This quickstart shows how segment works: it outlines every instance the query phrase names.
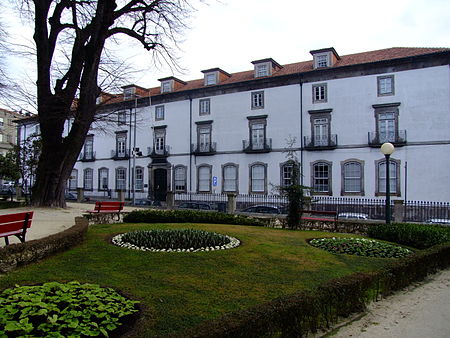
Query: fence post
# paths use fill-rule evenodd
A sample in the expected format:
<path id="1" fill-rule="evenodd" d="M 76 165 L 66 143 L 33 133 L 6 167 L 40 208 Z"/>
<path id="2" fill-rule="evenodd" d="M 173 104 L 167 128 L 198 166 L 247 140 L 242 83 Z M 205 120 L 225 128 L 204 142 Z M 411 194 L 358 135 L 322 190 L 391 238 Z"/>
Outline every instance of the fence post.
<path id="1" fill-rule="evenodd" d="M 125 190 L 118 190 L 118 201 L 123 202 L 125 201 Z"/>
<path id="2" fill-rule="evenodd" d="M 77 193 L 77 202 L 82 202 L 84 199 L 84 189 L 82 188 L 78 188 L 76 189 Z"/>
<path id="3" fill-rule="evenodd" d="M 404 218 L 404 201 L 402 200 L 394 200 L 394 206 L 393 217 L 396 222 L 403 222 Z"/>
<path id="4" fill-rule="evenodd" d="M 230 193 L 228 194 L 227 195 L 227 213 L 233 214 L 236 210 L 236 194 Z"/>
<path id="5" fill-rule="evenodd" d="M 175 204 L 175 194 L 171 191 L 167 191 L 166 195 L 166 199 L 167 209 L 173 209 Z"/>

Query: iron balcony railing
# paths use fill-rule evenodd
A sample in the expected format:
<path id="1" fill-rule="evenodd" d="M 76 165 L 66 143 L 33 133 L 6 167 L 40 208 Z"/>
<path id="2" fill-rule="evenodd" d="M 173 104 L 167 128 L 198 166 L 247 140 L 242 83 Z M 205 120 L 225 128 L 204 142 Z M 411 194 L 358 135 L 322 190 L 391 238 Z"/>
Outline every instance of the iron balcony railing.
<path id="1" fill-rule="evenodd" d="M 165 145 L 162 149 L 160 148 L 152 147 L 148 147 L 147 150 L 148 156 L 152 157 L 150 158 L 155 158 L 168 157 L 170 153 L 170 146 Z"/>
<path id="2" fill-rule="evenodd" d="M 396 146 L 402 146 L 406 144 L 407 140 L 407 134 L 406 130 L 399 130 L 394 133 L 390 135 L 383 134 L 376 131 L 374 132 L 369 132 L 368 135 L 368 144 L 372 147 L 377 147 L 381 146 L 384 142 L 389 142 Z"/>
<path id="3" fill-rule="evenodd" d="M 122 151 L 120 152 L 116 150 L 111 150 L 111 158 L 115 160 L 122 160 L 129 159 L 130 157 L 130 152 L 127 148 L 125 151 Z"/>
<path id="4" fill-rule="evenodd" d="M 193 154 L 198 156 L 207 155 L 212 155 L 216 153 L 216 142 L 211 142 L 213 143 L 205 144 L 201 144 L 199 143 L 195 144 L 191 144 L 191 150 Z"/>
<path id="5" fill-rule="evenodd" d="M 96 153 L 95 151 L 93 152 L 84 152 L 80 153 L 79 160 L 84 162 L 95 161 L 96 157 Z"/>
<path id="6" fill-rule="evenodd" d="M 312 136 L 314 137 L 305 136 L 304 139 L 304 148 L 307 150 L 324 150 L 335 149 L 337 146 L 337 135 L 335 134 L 331 134 L 325 137 L 320 137 Z"/>
<path id="7" fill-rule="evenodd" d="M 243 140 L 243 151 L 246 153 L 261 153 L 270 152 L 272 149 L 272 139 L 270 138 L 266 138 L 263 142 L 253 143 L 252 140 Z"/>

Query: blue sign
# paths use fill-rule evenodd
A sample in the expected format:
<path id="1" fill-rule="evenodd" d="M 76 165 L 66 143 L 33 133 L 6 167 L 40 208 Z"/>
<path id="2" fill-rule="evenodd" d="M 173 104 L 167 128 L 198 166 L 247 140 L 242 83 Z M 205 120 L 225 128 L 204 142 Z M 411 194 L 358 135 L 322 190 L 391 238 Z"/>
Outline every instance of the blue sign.
<path id="1" fill-rule="evenodd" d="M 215 176 L 213 176 L 213 186 L 216 187 L 218 182 L 217 177 Z"/>

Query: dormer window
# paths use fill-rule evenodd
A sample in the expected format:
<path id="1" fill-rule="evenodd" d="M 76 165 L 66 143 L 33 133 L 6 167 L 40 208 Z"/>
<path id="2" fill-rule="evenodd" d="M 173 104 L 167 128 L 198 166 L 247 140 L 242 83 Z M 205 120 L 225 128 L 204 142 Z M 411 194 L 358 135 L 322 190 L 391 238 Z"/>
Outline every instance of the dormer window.
<path id="1" fill-rule="evenodd" d="M 318 50 L 309 51 L 313 56 L 313 65 L 314 69 L 331 67 L 335 65 L 338 60 L 340 60 L 340 57 L 332 46 L 331 48 L 327 48 Z"/>
<path id="2" fill-rule="evenodd" d="M 328 67 L 328 55 L 326 54 L 324 55 L 318 55 L 316 58 L 316 68 L 319 68 Z"/>
<path id="3" fill-rule="evenodd" d="M 216 73 L 205 74 L 205 85 L 213 85 L 217 84 L 217 78 Z"/>
<path id="4" fill-rule="evenodd" d="M 134 98 L 135 91 L 135 87 L 126 87 L 128 88 L 124 88 L 123 92 L 123 96 L 124 100 L 129 100 L 133 98 Z"/>
<path id="5" fill-rule="evenodd" d="M 161 83 L 161 93 L 165 93 L 173 91 L 172 90 L 172 85 L 171 81 L 165 81 Z"/>
<path id="6" fill-rule="evenodd" d="M 254 74 L 255 78 L 262 77 L 270 76 L 276 71 L 282 68 L 282 66 L 277 63 L 277 62 L 270 58 L 266 59 L 254 61 L 251 62 L 254 66 Z"/>
<path id="7" fill-rule="evenodd" d="M 266 64 L 255 65 L 256 69 L 256 75 L 254 76 L 259 77 L 268 76 L 269 74 L 268 69 L 268 65 Z"/>
<path id="8" fill-rule="evenodd" d="M 231 76 L 231 75 L 224 71 L 219 68 L 211 68 L 213 69 L 201 70 L 204 75 L 204 84 L 205 86 L 216 85 L 224 81 Z"/>

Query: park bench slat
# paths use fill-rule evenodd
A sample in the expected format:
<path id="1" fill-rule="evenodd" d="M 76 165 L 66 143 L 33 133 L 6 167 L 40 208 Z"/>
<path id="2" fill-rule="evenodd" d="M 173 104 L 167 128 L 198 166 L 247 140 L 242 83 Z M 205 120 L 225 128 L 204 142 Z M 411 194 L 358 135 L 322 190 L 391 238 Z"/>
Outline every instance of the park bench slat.
<path id="1" fill-rule="evenodd" d="M 14 214 L 0 215 L 0 237 L 4 237 L 7 246 L 9 242 L 8 236 L 14 235 L 19 238 L 20 242 L 25 242 L 25 237 L 27 229 L 31 227 L 32 220 L 33 216 L 33 212 L 32 211 L 28 212 L 16 213 Z"/>

